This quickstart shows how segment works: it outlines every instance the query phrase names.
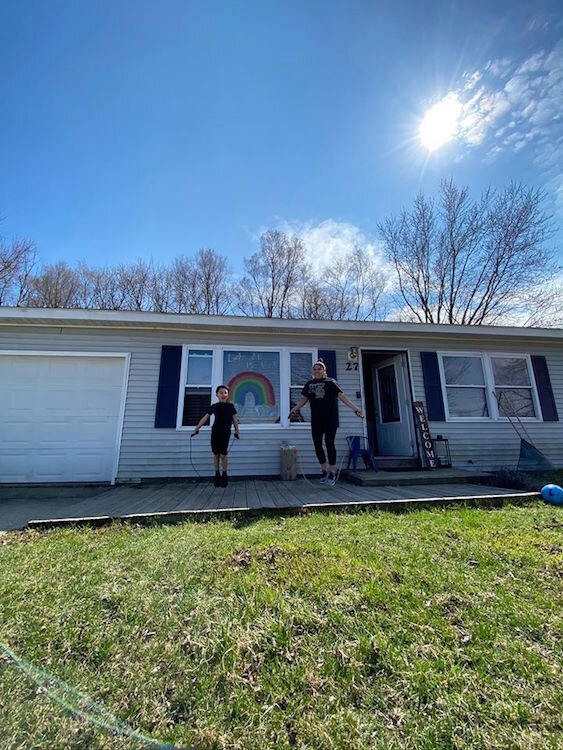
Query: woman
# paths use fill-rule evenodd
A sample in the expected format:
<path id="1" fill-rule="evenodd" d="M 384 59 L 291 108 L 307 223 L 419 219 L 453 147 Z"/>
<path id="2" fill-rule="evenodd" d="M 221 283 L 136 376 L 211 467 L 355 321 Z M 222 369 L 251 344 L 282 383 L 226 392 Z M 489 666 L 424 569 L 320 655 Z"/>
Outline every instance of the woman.
<path id="1" fill-rule="evenodd" d="M 311 429 L 316 454 L 322 469 L 320 482 L 334 487 L 336 480 L 336 462 L 335 437 L 338 424 L 338 407 L 337 398 L 353 410 L 357 417 L 364 418 L 361 409 L 354 405 L 342 391 L 334 379 L 327 377 L 325 362 L 320 358 L 313 366 L 313 378 L 306 383 L 302 390 L 302 399 L 290 410 L 289 419 L 309 401 L 311 410 Z M 323 435 L 328 456 L 328 462 L 322 445 Z"/>

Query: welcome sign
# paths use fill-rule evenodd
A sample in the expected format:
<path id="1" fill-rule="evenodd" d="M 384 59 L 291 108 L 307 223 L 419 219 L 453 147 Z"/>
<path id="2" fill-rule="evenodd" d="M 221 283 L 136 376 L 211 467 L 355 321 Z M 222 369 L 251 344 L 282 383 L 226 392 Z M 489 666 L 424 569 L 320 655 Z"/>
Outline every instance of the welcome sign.
<path id="1" fill-rule="evenodd" d="M 427 468 L 432 469 L 438 468 L 438 460 L 436 456 L 423 403 L 419 401 L 414 401 L 413 406 L 415 420 L 421 439 L 426 465 Z"/>

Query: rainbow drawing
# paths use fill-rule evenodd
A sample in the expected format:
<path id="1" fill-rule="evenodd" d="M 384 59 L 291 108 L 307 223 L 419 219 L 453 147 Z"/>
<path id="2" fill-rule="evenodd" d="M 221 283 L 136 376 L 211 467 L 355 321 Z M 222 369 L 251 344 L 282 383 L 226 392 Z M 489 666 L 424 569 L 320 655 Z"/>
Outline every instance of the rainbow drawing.
<path id="1" fill-rule="evenodd" d="M 243 405 L 247 404 L 247 397 L 251 395 L 255 405 L 273 405 L 276 403 L 275 394 L 272 384 L 265 376 L 259 373 L 250 371 L 244 371 L 233 377 L 227 384 L 230 390 L 230 396 L 233 403 Z"/>

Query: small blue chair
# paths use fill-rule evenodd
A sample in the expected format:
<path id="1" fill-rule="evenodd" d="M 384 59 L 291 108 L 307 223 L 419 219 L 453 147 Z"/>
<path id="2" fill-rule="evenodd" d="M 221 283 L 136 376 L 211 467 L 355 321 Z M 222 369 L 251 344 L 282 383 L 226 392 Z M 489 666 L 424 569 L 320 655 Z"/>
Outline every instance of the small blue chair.
<path id="1" fill-rule="evenodd" d="M 357 463 L 358 457 L 362 458 L 366 469 L 370 468 L 377 472 L 377 465 L 373 451 L 368 439 L 363 436 L 355 435 L 346 437 L 349 450 L 347 468 L 352 464 L 354 472 L 357 470 Z"/>

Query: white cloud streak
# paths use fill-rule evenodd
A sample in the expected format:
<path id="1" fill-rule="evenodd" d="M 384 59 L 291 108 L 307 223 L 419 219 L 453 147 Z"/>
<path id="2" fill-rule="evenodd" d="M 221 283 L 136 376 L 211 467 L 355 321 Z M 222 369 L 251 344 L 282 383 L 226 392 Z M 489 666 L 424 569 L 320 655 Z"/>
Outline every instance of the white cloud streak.
<path id="1" fill-rule="evenodd" d="M 563 213 L 563 39 L 559 39 L 552 47 L 535 52 L 524 59 L 517 60 L 506 57 L 489 61 L 482 70 L 475 70 L 465 74 L 462 86 L 453 92 L 462 104 L 462 112 L 458 124 L 457 139 L 469 149 L 481 146 L 486 149 L 487 158 L 494 159 L 504 153 L 524 153 L 537 168 L 543 171 L 546 188 L 555 196 L 556 210 Z"/>
<path id="2" fill-rule="evenodd" d="M 279 223 L 277 228 L 285 233 L 298 235 L 303 241 L 307 251 L 308 260 L 316 272 L 320 272 L 333 262 L 348 255 L 357 244 L 373 256 L 383 271 L 385 267 L 380 241 L 368 236 L 353 224 L 332 219 L 327 219 L 319 223 L 309 222 L 283 221 Z"/>

